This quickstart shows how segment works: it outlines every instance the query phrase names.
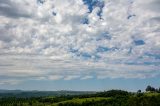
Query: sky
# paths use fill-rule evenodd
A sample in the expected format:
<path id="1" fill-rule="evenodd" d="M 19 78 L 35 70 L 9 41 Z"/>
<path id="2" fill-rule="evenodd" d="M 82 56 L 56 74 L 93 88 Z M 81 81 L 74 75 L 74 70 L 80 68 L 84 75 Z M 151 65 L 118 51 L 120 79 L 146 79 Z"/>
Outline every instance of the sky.
<path id="1" fill-rule="evenodd" d="M 0 0 L 0 89 L 11 89 L 34 90 L 86 90 L 99 91 L 113 89 L 121 89 L 133 91 L 140 89 L 144 90 L 148 84 L 155 87 L 160 87 L 160 5 L 160 0 L 77 0 Z"/>

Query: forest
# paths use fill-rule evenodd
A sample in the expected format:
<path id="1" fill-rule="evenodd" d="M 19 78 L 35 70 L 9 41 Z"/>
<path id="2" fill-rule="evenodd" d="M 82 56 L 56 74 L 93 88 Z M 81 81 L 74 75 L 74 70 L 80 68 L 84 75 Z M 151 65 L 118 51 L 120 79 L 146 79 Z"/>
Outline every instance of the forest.
<path id="1" fill-rule="evenodd" d="M 143 92 L 140 90 L 139 90 L 136 92 L 130 92 L 122 90 L 112 90 L 100 92 L 83 92 L 85 93 L 80 92 L 75 94 L 69 94 L 69 92 L 66 96 L 66 93 L 59 95 L 42 96 L 42 95 L 34 97 L 27 97 L 27 93 L 25 94 L 26 96 L 20 97 L 11 95 L 10 98 L 8 95 L 7 97 L 3 96 L 0 97 L 0 106 L 160 106 L 160 88 L 155 88 L 151 86 L 147 86 L 145 92 Z M 2 95 L 2 92 L 0 92 L 0 95 Z"/>

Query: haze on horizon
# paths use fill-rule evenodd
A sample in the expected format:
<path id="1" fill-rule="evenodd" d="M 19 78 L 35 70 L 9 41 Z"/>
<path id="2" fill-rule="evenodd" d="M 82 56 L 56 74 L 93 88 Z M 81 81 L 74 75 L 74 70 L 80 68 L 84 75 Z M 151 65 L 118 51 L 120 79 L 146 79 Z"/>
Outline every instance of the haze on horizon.
<path id="1" fill-rule="evenodd" d="M 122 89 L 134 91 L 138 89 L 142 89 L 144 90 L 147 85 L 152 85 L 156 87 L 160 86 L 160 0 L 146 0 L 148 1 L 140 0 L 0 0 L 0 89 L 13 89 L 36 90 L 90 90 L 94 91 L 98 90 L 117 89 Z"/>

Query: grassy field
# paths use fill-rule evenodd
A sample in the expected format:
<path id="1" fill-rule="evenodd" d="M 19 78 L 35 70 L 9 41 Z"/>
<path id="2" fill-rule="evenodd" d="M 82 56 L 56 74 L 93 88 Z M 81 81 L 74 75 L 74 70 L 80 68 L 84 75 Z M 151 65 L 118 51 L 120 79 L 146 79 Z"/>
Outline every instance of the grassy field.
<path id="1" fill-rule="evenodd" d="M 112 98 L 106 98 L 106 97 L 91 97 L 91 98 L 82 98 L 82 99 L 79 99 L 79 98 L 73 98 L 72 100 L 66 100 L 66 101 L 62 101 L 62 102 L 54 103 L 51 106 L 58 106 L 58 104 L 62 103 L 63 104 L 68 102 L 71 103 L 72 102 L 72 103 L 78 103 L 78 104 L 82 104 L 83 102 L 85 102 L 85 101 L 101 101 L 101 100 L 108 100 Z M 49 106 L 50 106 L 50 105 Z"/>
<path id="2" fill-rule="evenodd" d="M 156 96 L 160 95 L 160 93 L 151 92 L 147 92 L 143 94 L 146 96 Z"/>

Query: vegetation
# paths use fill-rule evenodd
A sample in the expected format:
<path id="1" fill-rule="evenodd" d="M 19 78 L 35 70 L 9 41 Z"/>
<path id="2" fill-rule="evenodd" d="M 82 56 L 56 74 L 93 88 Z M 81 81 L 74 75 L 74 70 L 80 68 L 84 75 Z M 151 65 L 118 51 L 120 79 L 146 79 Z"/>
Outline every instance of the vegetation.
<path id="1" fill-rule="evenodd" d="M 158 89 L 157 91 L 155 87 L 153 91 L 153 86 L 152 88 L 151 86 L 146 88 L 146 92 L 141 92 L 141 90 L 138 90 L 136 93 L 119 90 L 113 90 L 101 92 L 94 93 L 90 94 L 74 95 L 66 95 L 56 96 L 30 97 L 21 98 L 15 97 L 6 97 L 0 98 L 0 106 L 160 106 L 160 93 Z M 151 87 L 152 89 L 150 89 Z"/>
<path id="2" fill-rule="evenodd" d="M 63 96 L 72 95 L 78 95 L 89 94 L 93 94 L 96 92 L 81 91 L 64 91 L 66 90 L 58 91 L 28 91 L 14 90 L 0 90 L 0 98 L 5 97 L 10 97 L 25 98 L 36 97 L 40 97 L 44 96 L 42 97 L 47 96 L 45 97 L 50 96 L 60 96 L 65 95 Z"/>

